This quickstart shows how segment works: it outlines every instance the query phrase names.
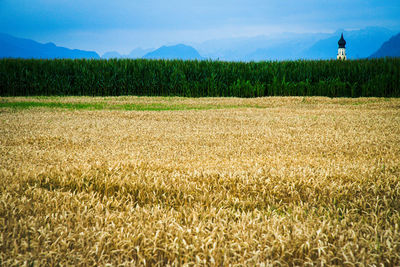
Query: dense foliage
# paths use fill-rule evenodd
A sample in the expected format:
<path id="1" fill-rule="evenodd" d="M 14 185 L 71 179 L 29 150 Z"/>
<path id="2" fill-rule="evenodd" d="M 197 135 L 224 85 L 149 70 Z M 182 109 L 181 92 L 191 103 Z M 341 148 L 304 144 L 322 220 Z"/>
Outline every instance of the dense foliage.
<path id="1" fill-rule="evenodd" d="M 362 96 L 395 97 L 400 97 L 400 58 L 340 61 L 298 61 L 276 62 L 248 62 L 192 61 L 168 60 L 41 60 L 0 59 L 0 96 L 59 95 L 117 96 L 122 95 L 161 96 L 186 96 L 190 97 L 223 96 L 251 97 L 266 96 L 303 96 L 358 97 Z"/>

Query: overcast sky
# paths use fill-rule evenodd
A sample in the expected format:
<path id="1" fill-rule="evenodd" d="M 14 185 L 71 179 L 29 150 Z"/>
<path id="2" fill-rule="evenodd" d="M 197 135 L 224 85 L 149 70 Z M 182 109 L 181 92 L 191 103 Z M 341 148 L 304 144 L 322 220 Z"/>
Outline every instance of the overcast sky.
<path id="1" fill-rule="evenodd" d="M 101 54 L 107 51 L 117 51 L 121 53 L 128 53 L 135 47 L 158 47 L 165 44 L 185 43 L 189 44 L 217 38 L 269 35 L 285 32 L 307 33 L 312 32 L 334 32 L 338 29 L 357 29 L 369 26 L 381 26 L 400 32 L 400 0 L 207 0 L 78 0 L 0 0 L 0 32 L 11 34 L 20 37 L 29 38 L 42 42 L 50 42 L 69 47 L 96 51 Z"/>

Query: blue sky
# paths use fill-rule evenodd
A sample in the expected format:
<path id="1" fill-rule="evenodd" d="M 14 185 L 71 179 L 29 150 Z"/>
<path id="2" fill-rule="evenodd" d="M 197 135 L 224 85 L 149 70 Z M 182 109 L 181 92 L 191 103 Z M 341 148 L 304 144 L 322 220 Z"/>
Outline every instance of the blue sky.
<path id="1" fill-rule="evenodd" d="M 235 37 L 247 37 L 261 35 L 272 35 L 284 32 L 306 33 L 319 32 L 334 32 L 338 29 L 357 29 L 369 26 L 379 26 L 400 32 L 400 0 L 394 0 L 229 0 L 170 0 L 166 1 L 158 0 L 78 0 L 0 0 L 0 32 L 11 34 L 20 37 L 30 38 L 42 42 L 53 42 L 59 45 L 75 48 L 97 51 L 101 54 L 105 52 L 115 50 L 125 54 L 137 47 L 158 47 L 165 44 L 194 43 L 212 39 Z"/>

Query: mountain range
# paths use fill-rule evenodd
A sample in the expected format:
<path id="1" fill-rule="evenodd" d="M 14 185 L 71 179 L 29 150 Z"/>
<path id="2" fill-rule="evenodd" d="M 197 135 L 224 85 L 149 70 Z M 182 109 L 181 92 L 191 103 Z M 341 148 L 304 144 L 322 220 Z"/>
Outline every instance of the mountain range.
<path id="1" fill-rule="evenodd" d="M 99 59 L 100 57 L 96 52 L 80 50 L 76 49 L 70 49 L 62 47 L 56 46 L 55 44 L 51 43 L 42 44 L 32 40 L 28 39 L 19 38 L 6 34 L 0 33 L 0 58 L 28 58 L 45 59 L 68 58 L 75 59 L 79 58 L 92 59 Z"/>
<path id="2" fill-rule="evenodd" d="M 344 34 L 347 43 L 346 48 L 346 52 L 348 59 L 355 59 L 366 58 L 379 49 L 383 42 L 387 41 L 394 33 L 384 28 L 372 27 L 354 31 L 338 31 L 330 37 L 319 41 L 303 52 L 303 56 L 310 55 L 307 59 L 331 59 L 336 58 L 336 53 L 332 53 L 332 51 L 337 51 L 339 37 L 341 32 Z"/>
<path id="3" fill-rule="evenodd" d="M 394 36 L 395 32 L 381 27 L 368 27 L 360 30 L 339 30 L 334 33 L 310 33 L 306 34 L 290 33 L 283 33 L 272 36 L 263 36 L 236 38 L 217 39 L 189 45 L 180 44 L 171 46 L 163 46 L 157 49 L 143 48 L 136 48 L 127 55 L 122 55 L 115 51 L 105 53 L 101 56 L 102 59 L 119 58 L 173 59 L 191 60 L 195 59 L 200 60 L 205 59 L 229 61 L 250 61 L 273 60 L 318 59 L 336 59 L 337 43 L 342 32 L 347 42 L 346 52 L 349 59 L 367 58 L 372 57 L 399 56 L 400 34 Z M 99 59 L 100 57 L 96 52 L 64 48 L 51 43 L 42 44 L 28 39 L 17 38 L 7 34 L 0 34 L 0 58 L 8 57 L 31 58 L 78 58 Z"/>
<path id="4" fill-rule="evenodd" d="M 272 36 L 262 36 L 247 38 L 237 38 L 213 40 L 194 45 L 195 48 L 206 58 L 230 61 L 249 61 L 272 60 L 320 59 L 332 59 L 336 58 L 338 43 L 342 32 L 347 42 L 346 51 L 349 59 L 367 58 L 378 49 L 386 41 L 396 33 L 381 27 L 368 27 L 363 29 L 348 31 L 340 29 L 333 33 L 328 34 L 324 33 L 297 34 L 295 33 L 284 33 Z"/>

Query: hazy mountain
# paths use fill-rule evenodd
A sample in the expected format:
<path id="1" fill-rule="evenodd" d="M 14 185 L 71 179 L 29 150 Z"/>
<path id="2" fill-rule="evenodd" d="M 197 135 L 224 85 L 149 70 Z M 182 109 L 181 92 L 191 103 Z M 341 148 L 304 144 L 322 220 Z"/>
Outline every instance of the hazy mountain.
<path id="1" fill-rule="evenodd" d="M 107 52 L 102 55 L 101 58 L 104 59 L 122 58 L 123 57 L 122 55 L 115 51 L 110 51 L 112 52 Z"/>
<path id="2" fill-rule="evenodd" d="M 146 54 L 154 50 L 155 49 L 147 49 L 139 48 L 135 48 L 127 55 L 123 55 L 115 51 L 112 51 L 104 53 L 101 57 L 103 59 L 107 59 L 118 58 L 116 59 L 125 58 L 134 59 L 141 58 Z"/>
<path id="3" fill-rule="evenodd" d="M 141 58 L 147 54 L 148 53 L 154 50 L 155 49 L 151 49 L 135 48 L 137 49 L 133 49 L 127 57 L 130 58 L 134 59 L 137 58 Z"/>
<path id="4" fill-rule="evenodd" d="M 95 52 L 64 48 L 65 47 L 59 47 L 52 43 L 48 43 L 44 44 L 28 39 L 19 38 L 6 34 L 0 34 L 0 58 L 39 58 L 44 59 L 65 58 L 78 59 L 76 58 L 96 59 L 100 59 L 99 55 Z"/>
<path id="5" fill-rule="evenodd" d="M 231 38 L 211 40 L 201 43 L 193 45 L 205 58 L 233 61 L 269 60 L 296 59 L 301 56 L 300 50 L 301 51 L 309 47 L 317 41 L 330 36 L 331 35 L 323 33 L 309 34 L 283 33 L 269 36 L 244 37 L 240 38 Z"/>
<path id="6" fill-rule="evenodd" d="M 360 58 L 366 58 L 379 48 L 383 42 L 389 39 L 394 33 L 386 28 L 376 27 L 368 27 L 364 29 L 349 31 L 339 30 L 334 33 L 311 33 L 305 34 L 287 33 L 283 33 L 271 36 L 261 36 L 246 38 L 232 38 L 216 40 L 210 40 L 193 46 L 206 58 L 234 61 L 240 61 L 281 60 L 312 59 L 327 59 L 336 58 L 338 43 L 342 31 L 347 42 L 346 51 L 349 59 Z"/>
<path id="7" fill-rule="evenodd" d="M 392 37 L 387 41 L 374 53 L 370 56 L 370 58 L 374 58 L 391 57 L 400 57 L 400 33 Z"/>
<path id="8" fill-rule="evenodd" d="M 303 51 L 309 48 L 309 46 L 313 44 L 322 38 L 326 37 L 326 35 L 318 34 L 312 35 L 293 35 L 289 38 L 280 40 L 274 44 L 269 44 L 269 47 L 265 48 L 260 48 L 251 53 L 247 54 L 245 58 L 247 60 L 261 61 L 264 60 L 289 60 L 304 59 Z"/>
<path id="9" fill-rule="evenodd" d="M 177 44 L 179 45 L 169 46 L 163 46 L 151 52 L 150 52 L 143 56 L 143 58 L 150 59 L 174 59 L 191 60 L 198 59 L 198 60 L 202 59 L 202 58 L 196 49 L 193 48 L 193 47 L 181 44 Z"/>
<path id="10" fill-rule="evenodd" d="M 335 33 L 329 38 L 321 40 L 317 42 L 309 48 L 304 51 L 302 55 L 303 58 L 312 59 L 332 59 L 336 58 L 338 46 L 337 42 L 340 38 L 340 35 L 343 31 L 344 38 L 347 42 L 346 47 L 346 54 L 349 59 L 366 58 L 379 48 L 382 44 L 385 41 L 393 35 L 393 32 L 385 28 L 375 27 L 369 27 L 364 29 L 351 31 L 344 31 L 340 30 Z"/>

